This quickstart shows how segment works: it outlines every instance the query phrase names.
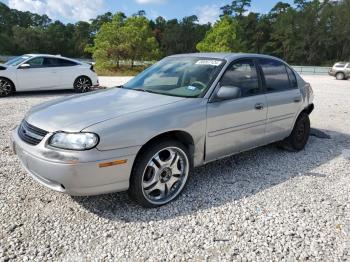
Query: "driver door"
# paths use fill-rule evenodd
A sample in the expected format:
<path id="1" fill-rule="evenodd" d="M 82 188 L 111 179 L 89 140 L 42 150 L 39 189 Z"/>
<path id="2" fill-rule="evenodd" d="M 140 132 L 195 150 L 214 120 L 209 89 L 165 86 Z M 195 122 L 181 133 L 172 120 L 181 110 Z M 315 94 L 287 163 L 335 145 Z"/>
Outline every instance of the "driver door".
<path id="1" fill-rule="evenodd" d="M 44 57 L 35 57 L 24 63 L 31 66 L 28 68 L 22 68 L 19 66 L 17 70 L 17 81 L 19 85 L 21 91 L 46 90 L 53 89 L 59 87 L 60 83 L 60 77 L 58 73 L 58 69 L 52 63 L 52 59 Z"/>
<path id="2" fill-rule="evenodd" d="M 228 155 L 246 150 L 264 144 L 267 113 L 267 101 L 262 89 L 261 80 L 259 76 L 256 64 L 253 59 L 244 59 L 232 63 L 225 72 L 219 84 L 221 86 L 234 86 L 241 89 L 241 97 L 234 99 L 221 101 L 209 102 L 207 106 L 206 161 L 211 161 Z"/>

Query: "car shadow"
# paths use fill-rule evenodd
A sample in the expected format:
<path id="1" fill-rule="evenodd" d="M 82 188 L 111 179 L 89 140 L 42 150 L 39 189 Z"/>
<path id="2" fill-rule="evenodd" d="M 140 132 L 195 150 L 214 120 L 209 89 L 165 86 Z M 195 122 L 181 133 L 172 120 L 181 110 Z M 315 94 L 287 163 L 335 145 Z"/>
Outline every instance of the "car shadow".
<path id="1" fill-rule="evenodd" d="M 85 197 L 71 197 L 80 205 L 87 210 L 105 219 L 129 222 L 136 221 L 143 222 L 165 220 L 187 215 L 243 199 L 300 176 L 310 176 L 322 179 L 328 175 L 313 170 L 319 166 L 325 164 L 341 154 L 343 148 L 350 144 L 350 136 L 336 132 L 323 130 L 323 133 L 330 135 L 330 138 L 319 138 L 315 135 L 311 137 L 304 151 L 298 152 L 290 152 L 282 150 L 273 145 L 269 145 L 220 160 L 195 169 L 192 173 L 184 192 L 175 201 L 156 209 L 146 209 L 139 206 L 129 199 L 127 193 L 117 193 L 99 196 Z"/>
<path id="2" fill-rule="evenodd" d="M 29 98 L 27 97 L 44 96 L 58 96 L 67 95 L 78 94 L 72 89 L 65 89 L 63 90 L 54 90 L 36 91 L 25 91 L 17 92 L 13 93 L 10 97 L 20 98 L 23 97 Z"/>

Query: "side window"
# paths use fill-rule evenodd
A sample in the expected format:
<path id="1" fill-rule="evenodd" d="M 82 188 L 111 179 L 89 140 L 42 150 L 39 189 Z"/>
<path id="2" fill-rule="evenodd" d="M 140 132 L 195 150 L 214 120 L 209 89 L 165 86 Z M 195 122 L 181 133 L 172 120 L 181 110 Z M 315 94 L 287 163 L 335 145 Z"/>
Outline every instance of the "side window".
<path id="1" fill-rule="evenodd" d="M 37 57 L 35 58 L 34 58 L 26 62 L 27 65 L 28 63 L 31 67 L 32 68 L 42 68 L 44 63 L 44 58 L 42 57 Z"/>
<path id="2" fill-rule="evenodd" d="M 265 79 L 265 85 L 268 92 L 279 92 L 288 90 L 291 88 L 290 85 L 289 78 L 284 64 L 278 61 L 270 59 L 260 59 L 260 63 Z"/>
<path id="3" fill-rule="evenodd" d="M 57 59 L 59 64 L 59 66 L 65 67 L 68 66 L 75 66 L 78 64 L 76 63 L 75 62 L 63 59 Z"/>
<path id="4" fill-rule="evenodd" d="M 350 68 L 350 62 L 347 67 L 349 70 Z"/>
<path id="5" fill-rule="evenodd" d="M 239 87 L 242 93 L 242 97 L 246 97 L 256 95 L 261 93 L 259 86 L 258 76 L 256 67 L 253 60 L 241 60 L 230 65 L 224 74 L 220 82 L 220 86 L 232 86 Z"/>
<path id="6" fill-rule="evenodd" d="M 58 59 L 46 57 L 45 59 L 44 57 L 44 67 L 55 67 L 59 66 L 58 63 L 57 59 L 58 61 Z"/>
<path id="7" fill-rule="evenodd" d="M 287 71 L 289 78 L 291 87 L 294 88 L 298 88 L 297 78 L 296 78 L 295 74 L 290 68 L 286 66 Z"/>

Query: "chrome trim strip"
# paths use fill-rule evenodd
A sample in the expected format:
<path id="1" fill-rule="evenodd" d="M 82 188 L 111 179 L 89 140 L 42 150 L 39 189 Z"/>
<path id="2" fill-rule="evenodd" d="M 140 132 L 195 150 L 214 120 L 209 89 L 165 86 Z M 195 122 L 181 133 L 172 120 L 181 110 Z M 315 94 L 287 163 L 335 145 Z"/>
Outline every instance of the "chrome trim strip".
<path id="1" fill-rule="evenodd" d="M 247 129 L 256 127 L 266 125 L 266 120 L 261 120 L 257 121 L 246 124 L 236 126 L 223 129 L 219 130 L 212 131 L 208 133 L 209 138 L 210 137 L 213 137 L 226 134 L 228 133 L 240 131 Z"/>

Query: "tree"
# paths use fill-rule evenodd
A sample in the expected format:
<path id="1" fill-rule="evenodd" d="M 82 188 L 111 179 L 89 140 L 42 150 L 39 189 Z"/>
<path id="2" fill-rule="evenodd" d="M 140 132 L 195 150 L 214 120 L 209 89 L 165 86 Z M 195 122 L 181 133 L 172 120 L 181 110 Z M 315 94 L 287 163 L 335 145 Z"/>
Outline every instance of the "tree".
<path id="1" fill-rule="evenodd" d="M 248 9 L 251 5 L 251 0 L 234 0 L 230 5 L 226 5 L 222 7 L 221 8 L 222 12 L 223 12 L 222 16 L 226 16 L 227 15 L 231 16 L 233 15 L 238 17 L 242 17 L 244 13 L 248 11 Z"/>
<path id="2" fill-rule="evenodd" d="M 232 18 L 228 16 L 223 16 L 219 21 L 214 24 L 213 28 L 208 31 L 203 41 L 197 44 L 197 49 L 201 52 L 235 52 L 240 51 L 240 44 L 237 40 L 236 35 L 238 25 L 237 21 Z"/>
<path id="3" fill-rule="evenodd" d="M 134 60 L 144 61 L 150 59 L 154 59 L 159 57 L 159 51 L 157 42 L 154 36 L 148 21 L 144 16 L 133 16 L 126 19 L 123 27 L 121 27 L 120 34 L 122 38 L 122 46 L 125 48 L 128 60 L 131 60 L 131 67 L 134 67 Z"/>
<path id="4" fill-rule="evenodd" d="M 119 69 L 120 61 L 128 56 L 126 55 L 127 51 L 123 42 L 124 40 L 121 34 L 121 29 L 124 25 L 125 21 L 125 15 L 122 13 L 118 13 L 112 17 L 112 21 L 103 24 L 98 32 L 94 41 L 94 46 L 90 46 L 85 50 L 93 52 L 93 57 L 96 61 L 97 66 L 103 68 L 113 67 L 116 65 Z"/>

